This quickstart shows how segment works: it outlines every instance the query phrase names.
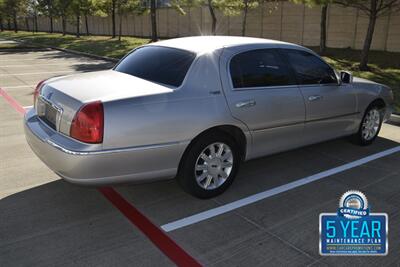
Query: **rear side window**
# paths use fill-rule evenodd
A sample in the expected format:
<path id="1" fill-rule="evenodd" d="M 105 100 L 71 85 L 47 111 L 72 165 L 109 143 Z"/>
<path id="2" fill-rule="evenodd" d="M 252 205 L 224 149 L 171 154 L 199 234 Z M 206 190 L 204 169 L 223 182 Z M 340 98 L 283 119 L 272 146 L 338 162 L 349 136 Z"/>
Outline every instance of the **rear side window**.
<path id="1" fill-rule="evenodd" d="M 299 84 L 324 84 L 337 83 L 336 75 L 334 71 L 328 64 L 323 61 L 318 57 L 312 54 L 305 51 L 293 50 L 289 49 L 285 49 L 284 52 L 287 56 L 289 62 L 293 68 L 296 74 Z"/>
<path id="2" fill-rule="evenodd" d="M 289 70 L 285 63 L 281 59 L 276 50 L 272 49 L 262 49 L 260 50 L 255 50 L 249 51 L 236 55 L 231 59 L 230 66 L 230 72 L 234 89 L 235 88 L 258 87 L 277 86 L 292 85 L 296 83 L 294 77 L 291 77 Z"/>
<path id="3" fill-rule="evenodd" d="M 114 70 L 141 78 L 149 81 L 172 86 L 177 87 L 181 85 L 186 75 L 188 70 L 196 55 L 188 51 L 165 47 L 155 46 L 145 46 L 134 51 L 123 59 L 115 68 Z"/>

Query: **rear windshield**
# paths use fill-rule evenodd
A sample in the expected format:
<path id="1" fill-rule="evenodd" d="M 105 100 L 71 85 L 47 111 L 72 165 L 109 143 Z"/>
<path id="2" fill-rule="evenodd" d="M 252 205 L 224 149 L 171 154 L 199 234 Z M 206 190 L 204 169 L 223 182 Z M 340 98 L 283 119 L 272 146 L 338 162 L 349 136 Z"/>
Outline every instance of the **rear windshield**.
<path id="1" fill-rule="evenodd" d="M 195 54 L 188 51 L 165 47 L 155 46 L 145 46 L 134 51 L 127 56 L 116 66 L 114 70 L 154 82 L 173 86 L 177 87 L 181 85 L 185 77 L 187 72 L 195 57 Z"/>

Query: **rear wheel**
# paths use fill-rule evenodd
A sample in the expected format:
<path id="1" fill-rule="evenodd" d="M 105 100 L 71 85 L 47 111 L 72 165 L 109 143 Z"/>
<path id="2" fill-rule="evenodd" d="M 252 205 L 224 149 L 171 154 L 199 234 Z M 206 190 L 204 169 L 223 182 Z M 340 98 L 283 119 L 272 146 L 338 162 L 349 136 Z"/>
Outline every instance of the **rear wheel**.
<path id="1" fill-rule="evenodd" d="M 378 135 L 382 124 L 382 109 L 377 105 L 371 105 L 366 111 L 362 120 L 358 133 L 354 137 L 355 142 L 361 145 L 368 145 L 372 143 Z"/>
<path id="2" fill-rule="evenodd" d="M 219 132 L 214 132 L 201 137 L 194 142 L 185 154 L 181 164 L 177 179 L 185 191 L 199 198 L 210 198 L 218 195 L 225 191 L 232 183 L 237 173 L 240 162 L 240 156 L 238 147 L 234 139 L 227 135 Z"/>

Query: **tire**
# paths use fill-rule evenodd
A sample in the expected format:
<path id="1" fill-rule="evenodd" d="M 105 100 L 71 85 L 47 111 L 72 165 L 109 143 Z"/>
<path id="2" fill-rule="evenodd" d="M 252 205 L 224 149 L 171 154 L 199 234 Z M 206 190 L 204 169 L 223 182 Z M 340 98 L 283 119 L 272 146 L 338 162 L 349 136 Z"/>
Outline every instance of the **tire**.
<path id="1" fill-rule="evenodd" d="M 240 163 L 240 151 L 238 146 L 234 139 L 228 135 L 217 131 L 199 137 L 193 142 L 183 156 L 178 173 L 177 179 L 179 183 L 186 192 L 198 198 L 205 199 L 214 197 L 224 192 L 232 183 L 238 171 Z M 212 148 L 215 151 L 213 155 Z"/>
<path id="2" fill-rule="evenodd" d="M 371 104 L 367 109 L 364 114 L 363 118 L 360 124 L 358 132 L 353 136 L 353 142 L 359 145 L 364 146 L 372 144 L 378 135 L 380 131 L 383 119 L 382 108 L 375 104 Z M 370 129 L 368 132 L 368 127 Z"/>

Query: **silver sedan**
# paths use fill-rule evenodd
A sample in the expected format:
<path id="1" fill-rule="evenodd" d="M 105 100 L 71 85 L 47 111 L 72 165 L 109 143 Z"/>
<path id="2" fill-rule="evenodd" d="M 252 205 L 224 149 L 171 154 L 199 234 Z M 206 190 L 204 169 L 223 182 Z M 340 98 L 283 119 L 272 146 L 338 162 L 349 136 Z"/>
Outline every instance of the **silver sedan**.
<path id="1" fill-rule="evenodd" d="M 176 178 L 186 191 L 200 198 L 209 198 L 222 193 L 233 181 L 238 171 L 240 162 L 267 155 L 347 135 L 360 145 L 370 145 L 379 133 L 382 122 L 390 116 L 392 110 L 393 92 L 386 86 L 366 80 L 353 77 L 349 72 L 337 72 L 315 53 L 308 49 L 294 44 L 257 38 L 211 36 L 201 36 L 167 40 L 136 48 L 127 55 L 111 70 L 52 78 L 38 84 L 34 96 L 34 107 L 25 116 L 25 127 L 26 139 L 37 156 L 62 178 L 74 183 L 95 185 L 122 182 L 141 182 L 165 178 Z"/>

